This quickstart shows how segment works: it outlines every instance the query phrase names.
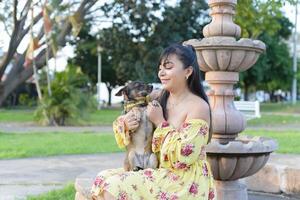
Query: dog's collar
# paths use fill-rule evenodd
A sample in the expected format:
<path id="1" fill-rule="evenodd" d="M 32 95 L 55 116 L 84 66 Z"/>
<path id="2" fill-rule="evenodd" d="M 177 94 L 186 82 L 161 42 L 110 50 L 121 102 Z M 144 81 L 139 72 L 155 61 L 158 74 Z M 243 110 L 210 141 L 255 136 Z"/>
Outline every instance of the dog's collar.
<path id="1" fill-rule="evenodd" d="M 145 97 L 139 97 L 138 99 L 129 101 L 125 101 L 124 104 L 124 109 L 125 113 L 129 112 L 132 108 L 143 105 L 144 106 L 148 105 L 148 104 L 150 101 L 150 96 L 148 95 Z"/>

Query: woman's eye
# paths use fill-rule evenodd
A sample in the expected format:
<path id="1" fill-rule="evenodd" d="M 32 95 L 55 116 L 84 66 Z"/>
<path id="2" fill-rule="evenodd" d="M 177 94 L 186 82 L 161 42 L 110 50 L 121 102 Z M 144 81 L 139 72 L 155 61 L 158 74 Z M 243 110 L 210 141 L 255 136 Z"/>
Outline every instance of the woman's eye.
<path id="1" fill-rule="evenodd" d="M 173 63 L 171 62 L 166 62 L 162 65 L 164 65 L 165 69 L 169 69 L 173 68 Z"/>
<path id="2" fill-rule="evenodd" d="M 167 64 L 166 66 L 165 64 L 165 69 L 172 69 L 173 67 L 173 65 Z"/>

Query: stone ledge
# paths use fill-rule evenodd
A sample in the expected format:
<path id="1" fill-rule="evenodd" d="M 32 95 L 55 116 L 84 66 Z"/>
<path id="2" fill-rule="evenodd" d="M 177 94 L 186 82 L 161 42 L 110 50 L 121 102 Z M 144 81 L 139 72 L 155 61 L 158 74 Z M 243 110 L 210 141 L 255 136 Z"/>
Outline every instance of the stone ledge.
<path id="1" fill-rule="evenodd" d="M 282 193 L 290 195 L 296 195 L 296 196 L 300 195 L 300 169 L 297 165 L 295 166 L 290 166 L 279 164 L 273 163 L 269 163 L 258 172 L 252 176 L 244 178 L 244 180 L 247 186 L 248 190 L 270 193 Z"/>

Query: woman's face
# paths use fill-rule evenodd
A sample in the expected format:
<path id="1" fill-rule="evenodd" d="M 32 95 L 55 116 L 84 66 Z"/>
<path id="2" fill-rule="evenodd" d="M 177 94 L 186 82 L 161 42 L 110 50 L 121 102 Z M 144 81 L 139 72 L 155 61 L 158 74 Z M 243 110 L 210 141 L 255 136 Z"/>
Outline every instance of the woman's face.
<path id="1" fill-rule="evenodd" d="M 188 69 L 184 69 L 184 67 L 183 63 L 179 60 L 177 56 L 173 54 L 172 54 L 167 57 L 167 58 L 162 60 L 159 67 L 158 76 L 162 84 L 164 89 L 168 91 L 172 91 L 176 90 L 177 87 L 183 84 L 186 84 L 186 76 L 189 74 Z"/>

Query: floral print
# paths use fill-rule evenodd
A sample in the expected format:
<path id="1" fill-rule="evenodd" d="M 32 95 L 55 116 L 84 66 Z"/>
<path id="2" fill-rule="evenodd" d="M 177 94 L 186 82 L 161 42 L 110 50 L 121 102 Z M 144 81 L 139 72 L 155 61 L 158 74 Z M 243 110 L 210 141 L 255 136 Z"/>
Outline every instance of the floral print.
<path id="1" fill-rule="evenodd" d="M 193 151 L 194 145 L 192 144 L 186 144 L 181 150 L 181 155 L 185 156 L 189 156 Z"/>
<path id="2" fill-rule="evenodd" d="M 189 193 L 190 193 L 194 195 L 197 195 L 198 193 L 198 184 L 194 183 L 192 183 L 191 188 L 190 186 Z"/>
<path id="3" fill-rule="evenodd" d="M 118 148 L 123 148 L 128 145 L 130 141 L 130 137 L 129 133 L 126 129 L 124 120 L 123 116 L 119 116 L 118 119 L 113 122 L 113 129 L 115 133 L 115 137 L 117 144 L 120 147 Z"/>
<path id="4" fill-rule="evenodd" d="M 157 200 L 155 199 L 164 200 L 215 200 L 215 189 L 209 163 L 206 160 L 206 156 L 205 147 L 208 140 L 208 133 L 209 129 L 208 125 L 204 120 L 196 119 L 191 119 L 185 121 L 180 127 L 176 129 L 167 122 L 162 123 L 154 132 L 152 143 L 152 150 L 158 155 L 160 164 L 159 169 L 147 169 L 136 172 L 125 172 L 122 168 L 105 170 L 100 172 L 93 183 L 92 192 L 94 196 L 100 196 L 105 189 L 107 191 L 119 200 L 125 200 L 129 199 L 136 200 Z M 124 147 L 128 143 L 129 135 L 125 130 L 124 123 L 120 117 L 114 123 L 114 131 L 117 142 L 120 147 Z"/>

